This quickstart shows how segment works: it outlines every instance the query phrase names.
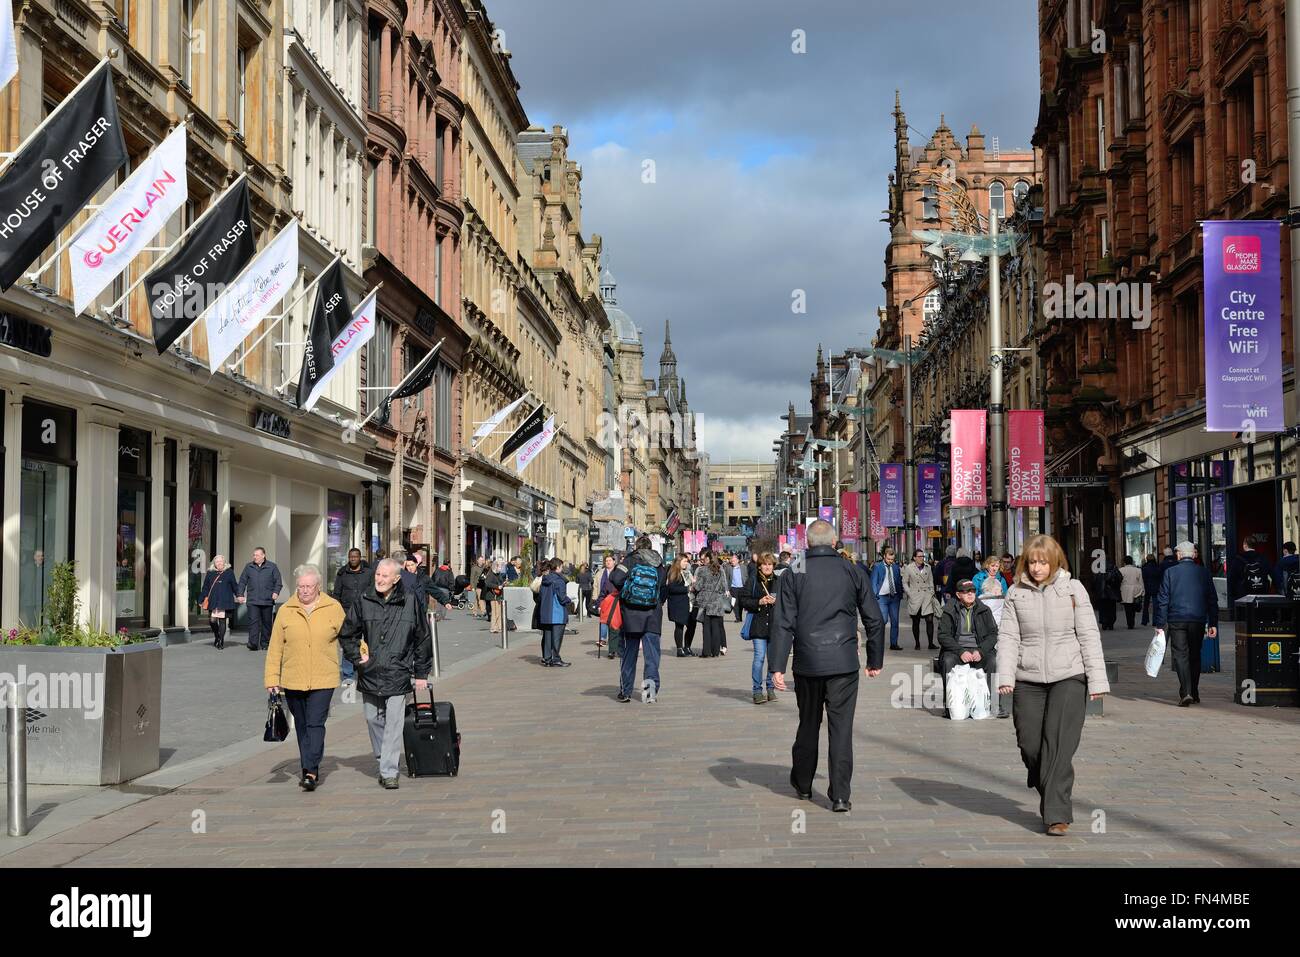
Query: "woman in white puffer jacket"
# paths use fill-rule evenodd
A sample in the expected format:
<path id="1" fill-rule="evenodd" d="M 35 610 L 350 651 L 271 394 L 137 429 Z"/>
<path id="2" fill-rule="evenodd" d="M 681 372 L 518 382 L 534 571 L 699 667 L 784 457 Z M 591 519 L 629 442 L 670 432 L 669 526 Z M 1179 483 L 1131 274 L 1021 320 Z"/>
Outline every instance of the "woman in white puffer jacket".
<path id="1" fill-rule="evenodd" d="M 1063 550 L 1051 536 L 1038 535 L 1025 546 L 1004 604 L 996 653 L 999 694 L 1014 692 L 1013 715 L 1019 748 L 1028 772 L 1028 786 L 1040 792 L 1040 813 L 1050 835 L 1063 836 L 1073 820 L 1071 798 L 1074 775 L 1072 759 L 1080 741 L 1087 702 L 1109 692 L 1098 623 L 1085 587 L 1067 571 Z"/>

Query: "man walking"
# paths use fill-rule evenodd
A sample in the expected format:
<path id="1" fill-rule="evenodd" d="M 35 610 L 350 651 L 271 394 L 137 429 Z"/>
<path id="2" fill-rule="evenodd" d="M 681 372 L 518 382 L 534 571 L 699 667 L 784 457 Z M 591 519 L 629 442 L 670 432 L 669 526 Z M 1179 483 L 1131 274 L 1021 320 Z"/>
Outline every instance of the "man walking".
<path id="1" fill-rule="evenodd" d="M 283 587 L 282 575 L 276 564 L 268 560 L 264 548 L 258 547 L 253 550 L 252 560 L 245 567 L 238 581 L 238 602 L 247 605 L 248 617 L 248 650 L 264 650 L 268 648 L 273 618 L 274 606 Z"/>
<path id="2" fill-rule="evenodd" d="M 730 588 L 733 601 L 734 620 L 739 623 L 742 618 L 742 611 L 739 600 L 740 596 L 745 590 L 748 568 L 741 561 L 740 554 L 733 554 L 730 559 L 731 566 L 729 571 L 730 577 Z"/>
<path id="3" fill-rule="evenodd" d="M 363 592 L 372 585 L 374 572 L 362 558 L 361 551 L 355 547 L 348 551 L 348 561 L 336 574 L 330 595 L 342 605 L 344 612 L 351 608 L 360 598 Z M 345 656 L 341 656 L 340 672 L 343 682 L 352 681 L 355 677 L 355 670 L 350 660 Z"/>
<path id="4" fill-rule="evenodd" d="M 883 561 L 876 564 L 871 573 L 871 586 L 873 594 L 877 600 L 880 612 L 890 629 L 889 637 L 891 650 L 901 650 L 899 644 L 899 608 L 903 591 L 901 571 L 895 561 L 895 553 L 892 546 L 886 545 L 882 551 Z"/>
<path id="5" fill-rule="evenodd" d="M 1158 631 L 1165 630 L 1167 624 L 1174 665 L 1179 681 L 1179 707 L 1186 707 L 1199 701 L 1199 680 L 1201 669 L 1201 649 L 1203 638 L 1217 636 L 1218 606 L 1217 593 L 1208 570 L 1194 561 L 1195 545 L 1185 541 L 1177 546 L 1178 563 L 1165 572 L 1155 604 L 1154 625 Z"/>
<path id="6" fill-rule="evenodd" d="M 620 688 L 617 700 L 621 703 L 629 703 L 636 670 L 638 652 L 644 648 L 645 658 L 641 691 L 643 703 L 655 703 L 660 686 L 659 666 L 662 625 L 662 603 L 667 570 L 660 554 L 654 550 L 649 536 L 641 536 L 636 543 L 636 550 L 613 569 L 609 579 L 610 585 L 618 590 L 622 621 L 621 639 Z"/>
<path id="7" fill-rule="evenodd" d="M 364 712 L 374 753 L 379 764 L 379 783 L 388 790 L 399 787 L 398 761 L 402 752 L 406 695 L 414 688 L 425 689 L 432 662 L 432 643 L 427 617 L 417 594 L 402 585 L 400 565 L 394 559 L 385 559 L 376 566 L 373 583 L 350 609 L 339 635 L 345 654 L 358 670 L 357 687 L 362 692 Z"/>
<path id="8" fill-rule="evenodd" d="M 800 723 L 792 750 L 791 784 L 803 800 L 810 800 L 817 763 L 820 729 L 824 710 L 829 724 L 830 798 L 835 812 L 850 812 L 853 724 L 859 680 L 858 670 L 857 619 L 861 619 L 866 635 L 868 677 L 878 677 L 883 667 L 884 624 L 874 595 L 861 570 L 834 552 L 835 531 L 829 523 L 818 519 L 808 526 L 805 571 L 781 575 L 769 654 L 776 689 L 786 691 L 784 672 L 792 649 Z"/>

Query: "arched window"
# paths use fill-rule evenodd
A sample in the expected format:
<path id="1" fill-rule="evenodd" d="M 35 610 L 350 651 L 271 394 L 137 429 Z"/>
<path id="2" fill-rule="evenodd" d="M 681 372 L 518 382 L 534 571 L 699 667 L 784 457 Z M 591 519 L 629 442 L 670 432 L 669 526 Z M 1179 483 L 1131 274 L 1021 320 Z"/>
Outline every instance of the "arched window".
<path id="1" fill-rule="evenodd" d="M 923 189 L 923 218 L 927 220 L 939 219 L 937 193 L 936 188 L 932 185 L 926 184 Z"/>
<path id="2" fill-rule="evenodd" d="M 923 305 L 923 318 L 927 323 L 939 315 L 941 306 L 939 293 L 937 289 L 933 289 L 924 296 Z"/>
<path id="3" fill-rule="evenodd" d="M 1029 183 L 1024 180 L 1018 180 L 1013 187 L 1013 200 L 1016 210 L 1021 207 L 1027 195 L 1029 188 Z"/>
<path id="4" fill-rule="evenodd" d="M 1000 220 L 1006 216 L 1005 192 L 1005 187 L 1000 181 L 993 181 L 989 187 L 989 202 L 990 210 L 997 213 Z"/>

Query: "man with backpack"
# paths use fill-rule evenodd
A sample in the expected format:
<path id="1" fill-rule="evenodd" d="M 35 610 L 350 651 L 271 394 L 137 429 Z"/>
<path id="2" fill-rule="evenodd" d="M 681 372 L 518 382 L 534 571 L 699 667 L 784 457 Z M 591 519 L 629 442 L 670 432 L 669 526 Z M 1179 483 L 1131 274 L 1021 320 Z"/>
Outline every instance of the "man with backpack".
<path id="1" fill-rule="evenodd" d="M 1278 563 L 1275 574 L 1275 583 L 1279 594 L 1287 595 L 1287 587 L 1289 576 L 1294 573 L 1300 572 L 1300 559 L 1297 555 L 1297 547 L 1295 542 L 1288 541 L 1283 544 L 1283 557 Z"/>
<path id="2" fill-rule="evenodd" d="M 659 666 L 662 625 L 662 604 L 667 570 L 661 555 L 654 550 L 648 536 L 641 536 L 636 543 L 636 549 L 613 569 L 609 577 L 609 584 L 618 591 L 622 623 L 621 631 L 622 647 L 618 701 L 623 704 L 630 701 L 639 650 L 644 646 L 645 660 L 643 670 L 642 703 L 654 703 L 660 688 Z"/>
<path id="3" fill-rule="evenodd" d="M 1256 538 L 1251 534 L 1243 540 L 1241 553 L 1231 561 L 1228 573 L 1229 606 L 1234 608 L 1236 599 L 1250 595 L 1270 593 L 1274 573 L 1271 565 L 1265 556 L 1255 550 Z"/>

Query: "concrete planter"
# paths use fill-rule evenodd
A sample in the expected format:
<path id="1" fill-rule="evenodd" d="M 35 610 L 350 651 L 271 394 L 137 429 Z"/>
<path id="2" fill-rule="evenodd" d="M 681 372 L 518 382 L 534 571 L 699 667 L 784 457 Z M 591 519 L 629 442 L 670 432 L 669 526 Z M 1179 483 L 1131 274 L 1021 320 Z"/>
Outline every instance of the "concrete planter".
<path id="1" fill-rule="evenodd" d="M 535 606 L 533 594 L 529 587 L 521 587 L 508 586 L 503 589 L 503 596 L 505 603 L 505 610 L 508 620 L 514 622 L 518 630 L 525 631 L 532 631 L 532 617 Z"/>
<path id="2" fill-rule="evenodd" d="M 162 646 L 154 641 L 115 648 L 0 646 L 0 687 L 16 679 L 25 682 L 28 697 L 27 738 L 28 783 L 34 784 L 91 785 L 118 784 L 157 770 L 160 765 Z M 7 732 L 7 709 L 0 716 L 0 723 Z"/>

